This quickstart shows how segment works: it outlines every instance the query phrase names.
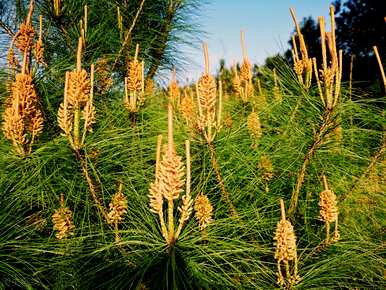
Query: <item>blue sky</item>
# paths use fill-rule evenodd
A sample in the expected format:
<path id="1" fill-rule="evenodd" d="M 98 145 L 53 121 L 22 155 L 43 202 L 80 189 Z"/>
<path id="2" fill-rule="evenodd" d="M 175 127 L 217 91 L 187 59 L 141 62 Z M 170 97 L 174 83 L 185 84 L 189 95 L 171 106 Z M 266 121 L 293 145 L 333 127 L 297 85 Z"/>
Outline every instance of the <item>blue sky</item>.
<path id="1" fill-rule="evenodd" d="M 289 11 L 289 7 L 294 7 L 299 22 L 304 17 L 312 16 L 315 18 L 323 14 L 327 19 L 330 0 L 210 0 L 210 4 L 204 7 L 200 20 L 203 30 L 208 33 L 204 40 L 208 43 L 212 73 L 216 71 L 218 67 L 218 63 L 221 58 L 225 59 L 228 65 L 241 59 L 240 34 L 241 29 L 245 31 L 248 54 L 252 62 L 260 64 L 264 63 L 265 58 L 276 53 L 285 51 L 288 47 L 287 41 L 294 27 Z M 201 51 L 196 50 L 190 53 L 190 57 L 194 62 L 188 70 L 185 77 L 197 79 L 199 76 L 203 66 L 203 55 Z"/>

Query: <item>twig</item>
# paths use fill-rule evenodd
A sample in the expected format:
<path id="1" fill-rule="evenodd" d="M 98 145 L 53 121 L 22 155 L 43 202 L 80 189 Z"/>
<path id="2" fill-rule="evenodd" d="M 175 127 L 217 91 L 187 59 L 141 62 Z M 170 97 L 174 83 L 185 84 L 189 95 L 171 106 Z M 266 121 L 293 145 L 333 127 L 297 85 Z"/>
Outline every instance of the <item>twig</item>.
<path id="1" fill-rule="evenodd" d="M 0 19 L 0 27 L 12 38 L 13 38 L 15 34 L 9 26 Z"/>
<path id="2" fill-rule="evenodd" d="M 79 151 L 78 151 L 76 152 L 75 152 L 80 162 L 82 172 L 87 182 L 92 199 L 93 199 L 96 206 L 99 211 L 105 219 L 106 221 L 108 220 L 108 216 L 104 208 L 98 198 L 97 195 L 93 181 L 89 174 L 87 164 L 87 162 L 84 156 L 83 157 Z"/>
<path id="3" fill-rule="evenodd" d="M 351 102 L 352 99 L 352 85 L 353 73 L 353 69 L 354 55 L 351 55 L 350 58 L 350 64 L 349 81 L 349 98 Z"/>
<path id="4" fill-rule="evenodd" d="M 360 185 L 364 178 L 366 178 L 371 170 L 372 170 L 381 157 L 386 153 L 386 133 L 384 133 L 382 145 L 381 146 L 378 150 L 373 156 L 369 164 L 366 169 L 362 174 L 351 187 L 347 192 L 347 193 L 340 196 L 340 201 L 344 201 L 349 195 L 356 191 L 359 185 Z"/>
<path id="5" fill-rule="evenodd" d="M 340 200 L 344 200 L 357 189 L 357 186 L 361 184 L 362 180 L 365 178 L 385 152 L 386 150 L 386 134 L 384 131 L 382 144 L 381 146 L 372 158 L 370 163 L 366 169 L 362 174 L 352 186 L 348 192 L 347 194 L 341 196 Z M 375 56 L 376 56 L 383 82 L 385 91 L 386 93 L 386 78 L 385 73 L 383 67 L 383 65 L 378 52 L 377 46 L 373 46 Z"/>
<path id="6" fill-rule="evenodd" d="M 332 110 L 327 110 L 327 111 L 323 118 L 323 122 L 320 127 L 318 131 L 314 134 L 313 141 L 309 149 L 306 154 L 301 168 L 297 176 L 296 184 L 294 190 L 292 191 L 290 205 L 288 212 L 289 216 L 293 216 L 297 208 L 299 194 L 305 179 L 305 175 L 311 160 L 315 154 L 317 149 L 321 145 L 326 132 L 330 128 L 332 121 Z"/>
<path id="7" fill-rule="evenodd" d="M 127 32 L 123 43 L 118 54 L 115 59 L 114 63 L 112 67 L 112 70 L 114 70 L 124 49 L 127 45 L 129 41 L 131 34 L 131 33 L 134 28 L 136 23 L 141 12 L 142 11 L 145 0 L 142 0 L 134 18 L 132 24 Z"/>
<path id="8" fill-rule="evenodd" d="M 64 37 L 67 48 L 72 52 L 74 52 L 74 50 L 71 43 L 71 38 L 70 38 L 68 33 L 64 26 L 62 25 L 60 25 L 60 29 Z"/>
<path id="9" fill-rule="evenodd" d="M 217 181 L 220 187 L 221 192 L 222 196 L 228 207 L 230 214 L 234 217 L 238 217 L 238 214 L 234 205 L 231 200 L 230 196 L 227 190 L 226 189 L 223 177 L 222 177 L 220 168 L 217 160 L 216 153 L 213 143 L 208 143 L 208 147 L 209 149 L 212 166 L 215 172 Z"/>
<path id="10" fill-rule="evenodd" d="M 384 71 L 382 62 L 380 56 L 378 52 L 377 46 L 373 46 L 373 48 L 375 55 L 376 56 L 379 67 L 381 74 L 384 86 L 385 92 L 386 94 L 386 76 Z"/>

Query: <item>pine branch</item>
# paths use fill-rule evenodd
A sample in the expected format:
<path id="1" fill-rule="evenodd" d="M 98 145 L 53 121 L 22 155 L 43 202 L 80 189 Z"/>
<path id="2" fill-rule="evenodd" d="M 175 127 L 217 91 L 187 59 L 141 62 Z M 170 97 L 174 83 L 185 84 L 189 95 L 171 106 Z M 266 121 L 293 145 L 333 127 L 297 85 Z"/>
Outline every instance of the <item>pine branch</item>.
<path id="1" fill-rule="evenodd" d="M 13 38 L 15 34 L 9 26 L 0 19 L 0 29 L 1 27 L 4 31 L 5 32 L 12 38 Z"/>
<path id="2" fill-rule="evenodd" d="M 305 178 L 306 172 L 311 160 L 315 154 L 319 147 L 323 142 L 324 137 L 331 126 L 333 121 L 332 116 L 333 111 L 328 109 L 323 118 L 323 121 L 318 131 L 314 134 L 312 143 L 304 158 L 302 166 L 298 173 L 295 187 L 292 192 L 291 196 L 290 205 L 288 212 L 289 216 L 293 217 L 297 209 L 298 201 L 299 194 L 302 188 Z"/>
<path id="3" fill-rule="evenodd" d="M 142 11 L 144 4 L 145 0 L 142 0 L 138 9 L 131 25 L 129 29 L 126 34 L 124 41 L 115 59 L 114 63 L 112 67 L 112 70 L 114 70 L 118 63 L 119 59 L 123 52 L 123 51 L 128 45 L 131 38 L 131 34 L 136 24 L 140 14 Z"/>

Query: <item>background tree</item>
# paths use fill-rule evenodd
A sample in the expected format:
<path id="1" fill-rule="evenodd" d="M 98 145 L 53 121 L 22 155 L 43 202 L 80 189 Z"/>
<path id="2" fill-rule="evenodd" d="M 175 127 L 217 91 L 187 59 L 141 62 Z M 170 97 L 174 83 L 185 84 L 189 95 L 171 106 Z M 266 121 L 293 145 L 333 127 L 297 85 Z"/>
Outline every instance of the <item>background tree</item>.
<path id="1" fill-rule="evenodd" d="M 384 19 L 386 10 L 386 2 L 374 0 L 350 0 L 343 2 L 339 0 L 333 3 L 336 8 L 337 40 L 337 44 L 344 52 L 345 57 L 344 62 L 348 68 L 350 55 L 355 55 L 355 60 L 353 74 L 353 78 L 358 81 L 367 81 L 369 83 L 377 82 L 382 78 L 378 74 L 378 70 L 369 68 L 376 68 L 377 66 L 373 51 L 373 46 L 376 45 L 380 50 L 381 58 L 385 60 L 386 54 L 386 23 Z"/>
<path id="2" fill-rule="evenodd" d="M 39 14 L 43 16 L 46 63 L 50 65 L 62 64 L 67 61 L 73 63 L 77 41 L 81 32 L 81 26 L 80 22 L 84 16 L 84 5 L 88 4 L 88 21 L 86 37 L 86 46 L 85 63 L 93 62 L 103 55 L 107 57 L 112 66 L 114 72 L 121 75 L 126 73 L 126 64 L 128 60 L 134 53 L 136 44 L 140 45 L 140 58 L 145 60 L 147 77 L 152 79 L 159 69 L 170 69 L 174 66 L 181 66 L 184 62 L 183 45 L 190 45 L 200 38 L 199 26 L 195 21 L 201 7 L 206 2 L 194 0 L 159 0 L 155 1 L 143 0 L 130 1 L 124 0 L 111 1 L 107 0 L 74 0 L 58 1 L 59 7 L 55 8 L 54 1 L 48 0 L 35 0 L 36 5 L 34 13 L 34 21 L 37 21 Z M 7 44 L 25 15 L 30 1 L 24 0 L 11 1 L 5 0 L 0 2 L 0 38 L 3 44 L 1 48 L 2 52 L 6 51 Z M 121 24 L 118 18 L 118 8 L 121 19 Z"/>
<path id="3" fill-rule="evenodd" d="M 148 79 L 154 78 L 158 70 L 168 70 L 174 67 L 183 68 L 187 57 L 183 52 L 184 46 L 198 43 L 201 35 L 195 18 L 200 12 L 200 7 L 206 2 L 195 0 L 138 0 L 134 1 L 122 0 L 113 1 L 109 0 L 36 0 L 32 19 L 35 28 L 39 27 L 39 15 L 43 16 L 43 30 L 44 62 L 47 64 L 34 71 L 34 82 L 39 94 L 45 96 L 42 100 L 46 118 L 48 124 L 56 124 L 57 109 L 63 96 L 65 71 L 74 66 L 78 40 L 82 33 L 82 27 L 85 31 L 85 47 L 82 61 L 83 67 L 89 67 L 91 63 L 96 63 L 97 75 L 98 79 L 98 62 L 102 61 L 108 82 L 112 83 L 115 89 L 106 91 L 96 98 L 101 101 L 121 95 L 109 93 L 122 88 L 124 78 L 127 74 L 127 65 L 135 53 L 136 44 L 139 44 L 139 58 L 145 62 L 145 74 Z M 0 2 L 0 49 L 1 59 L 0 66 L 6 67 L 6 59 L 9 45 L 28 11 L 30 0 L 5 0 Z M 7 79 L 6 70 L 0 70 L 0 78 Z M 57 133 L 57 125 L 48 127 L 47 134 L 50 128 Z M 87 15 L 87 25 L 85 25 L 85 11 Z M 156 80 L 162 80 L 162 74 Z M 4 87 L 0 92 L 4 92 Z M 0 98 L 0 103 L 4 98 Z M 101 94 L 100 90 L 96 93 Z"/>
<path id="4" fill-rule="evenodd" d="M 264 66 L 264 68 L 266 68 L 270 70 L 273 70 L 276 66 L 276 64 L 284 61 L 284 57 L 282 55 L 278 54 L 271 56 L 266 58 Z"/>
<path id="5" fill-rule="evenodd" d="M 317 21 L 313 18 L 309 16 L 304 18 L 303 19 L 300 24 L 300 30 L 304 37 L 310 57 L 315 57 L 319 58 L 321 56 L 320 39 L 320 34 L 319 27 Z M 292 64 L 292 58 L 291 49 L 293 49 L 293 44 L 291 38 L 288 42 L 291 48 L 285 52 L 285 56 Z M 294 29 L 294 33 L 296 32 Z"/>
<path id="6" fill-rule="evenodd" d="M 166 0 L 162 1 L 154 1 L 152 9 L 155 13 L 153 17 L 149 17 L 143 28 L 145 32 L 150 27 L 152 35 L 149 39 L 148 46 L 147 55 L 150 61 L 147 78 L 153 78 L 159 68 L 165 68 L 170 69 L 177 66 L 182 67 L 186 64 L 186 57 L 182 50 L 184 46 L 191 46 L 195 43 L 200 43 L 199 39 L 202 32 L 199 28 L 200 26 L 194 20 L 200 11 L 200 7 L 206 3 L 206 1 L 190 0 Z"/>
<path id="7" fill-rule="evenodd" d="M 337 47 L 343 50 L 344 56 L 343 63 L 344 67 L 343 71 L 344 73 L 343 80 L 348 80 L 350 61 L 351 55 L 355 56 L 354 60 L 353 79 L 357 81 L 357 85 L 364 89 L 371 89 L 377 91 L 381 90 L 380 79 L 378 70 L 369 68 L 376 68 L 377 66 L 373 51 L 374 44 L 380 48 L 386 48 L 386 23 L 384 19 L 386 8 L 386 2 L 374 0 L 350 0 L 344 1 L 338 0 L 332 3 L 335 7 L 336 31 Z M 306 17 L 301 23 L 301 31 L 304 36 L 308 50 L 310 56 L 320 59 L 321 54 L 320 45 L 320 33 L 317 21 L 310 17 Z M 286 58 L 292 61 L 291 51 L 289 49 L 285 54 Z M 386 49 L 380 49 L 381 57 L 384 60 L 386 56 Z M 289 43 L 292 50 L 292 42 L 290 38 Z"/>

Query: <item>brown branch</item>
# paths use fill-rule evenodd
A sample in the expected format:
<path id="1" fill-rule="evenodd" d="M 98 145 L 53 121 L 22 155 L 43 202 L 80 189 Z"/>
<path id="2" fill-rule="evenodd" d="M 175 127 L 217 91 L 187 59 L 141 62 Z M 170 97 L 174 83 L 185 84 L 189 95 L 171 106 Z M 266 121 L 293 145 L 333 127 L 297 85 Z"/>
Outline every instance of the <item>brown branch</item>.
<path id="1" fill-rule="evenodd" d="M 33 12 L 35 4 L 35 1 L 34 0 L 30 0 L 29 4 L 29 8 L 28 13 L 26 18 L 25 23 L 28 24 L 31 22 Z"/>
<path id="2" fill-rule="evenodd" d="M 104 217 L 105 221 L 108 221 L 108 216 L 106 211 L 105 210 L 98 197 L 97 194 L 94 183 L 90 175 L 89 174 L 88 169 L 87 162 L 84 156 L 83 157 L 79 151 L 75 151 L 77 158 L 80 162 L 81 168 L 81 170 L 87 182 L 90 193 L 95 205 L 102 216 Z"/>
<path id="3" fill-rule="evenodd" d="M 228 207 L 231 216 L 234 217 L 238 217 L 238 214 L 234 205 L 231 200 L 230 196 L 227 190 L 226 189 L 225 185 L 217 159 L 216 152 L 213 144 L 212 143 L 208 143 L 208 147 L 209 149 L 212 166 L 215 172 L 216 178 L 221 190 L 222 197 L 226 203 Z"/>
<path id="4" fill-rule="evenodd" d="M 386 77 L 383 67 L 382 61 L 379 54 L 377 46 L 373 46 L 374 53 L 376 57 L 378 63 L 382 78 L 384 86 L 385 92 L 386 94 Z"/>
<path id="5" fill-rule="evenodd" d="M 70 38 L 68 33 L 64 26 L 62 25 L 59 26 L 61 32 L 62 32 L 63 35 L 66 43 L 67 48 L 72 52 L 74 52 L 74 50 L 71 43 L 71 38 Z"/>
<path id="6" fill-rule="evenodd" d="M 12 38 L 13 38 L 15 34 L 9 26 L 1 20 L 0 21 L 0 28 L 1 28 Z"/>
<path id="7" fill-rule="evenodd" d="M 318 131 L 314 134 L 312 143 L 304 158 L 302 166 L 298 173 L 295 187 L 292 192 L 291 196 L 290 205 L 288 212 L 288 215 L 292 217 L 296 211 L 298 203 L 298 197 L 305 179 L 305 175 L 311 160 L 315 154 L 317 150 L 322 143 L 325 135 L 327 131 L 331 126 L 332 122 L 332 110 L 328 110 L 324 116 L 323 121 Z"/>
<path id="8" fill-rule="evenodd" d="M 169 38 L 170 33 L 172 29 L 172 23 L 177 11 L 180 7 L 181 1 L 172 1 L 170 0 L 170 4 L 166 15 L 163 21 L 163 24 L 159 31 L 160 39 L 157 37 L 152 41 L 157 41 L 159 46 L 153 50 L 151 57 L 154 61 L 152 62 L 147 74 L 146 79 L 147 80 L 153 79 L 161 63 L 162 57 L 164 56 L 167 45 Z"/>
<path id="9" fill-rule="evenodd" d="M 377 163 L 382 156 L 386 153 L 386 133 L 384 133 L 383 138 L 383 142 L 381 146 L 376 152 L 371 159 L 370 163 L 362 174 L 345 194 L 341 195 L 339 199 L 340 201 L 344 201 L 348 196 L 356 191 L 361 183 L 368 175 Z"/>
<path id="10" fill-rule="evenodd" d="M 133 30 L 141 12 L 142 11 L 145 0 L 142 0 L 134 18 L 132 24 L 127 32 L 123 43 L 120 49 L 118 54 L 115 59 L 114 63 L 112 67 L 112 69 L 113 71 L 118 63 L 119 59 L 122 54 L 123 51 L 128 44 L 129 42 L 132 31 Z"/>

